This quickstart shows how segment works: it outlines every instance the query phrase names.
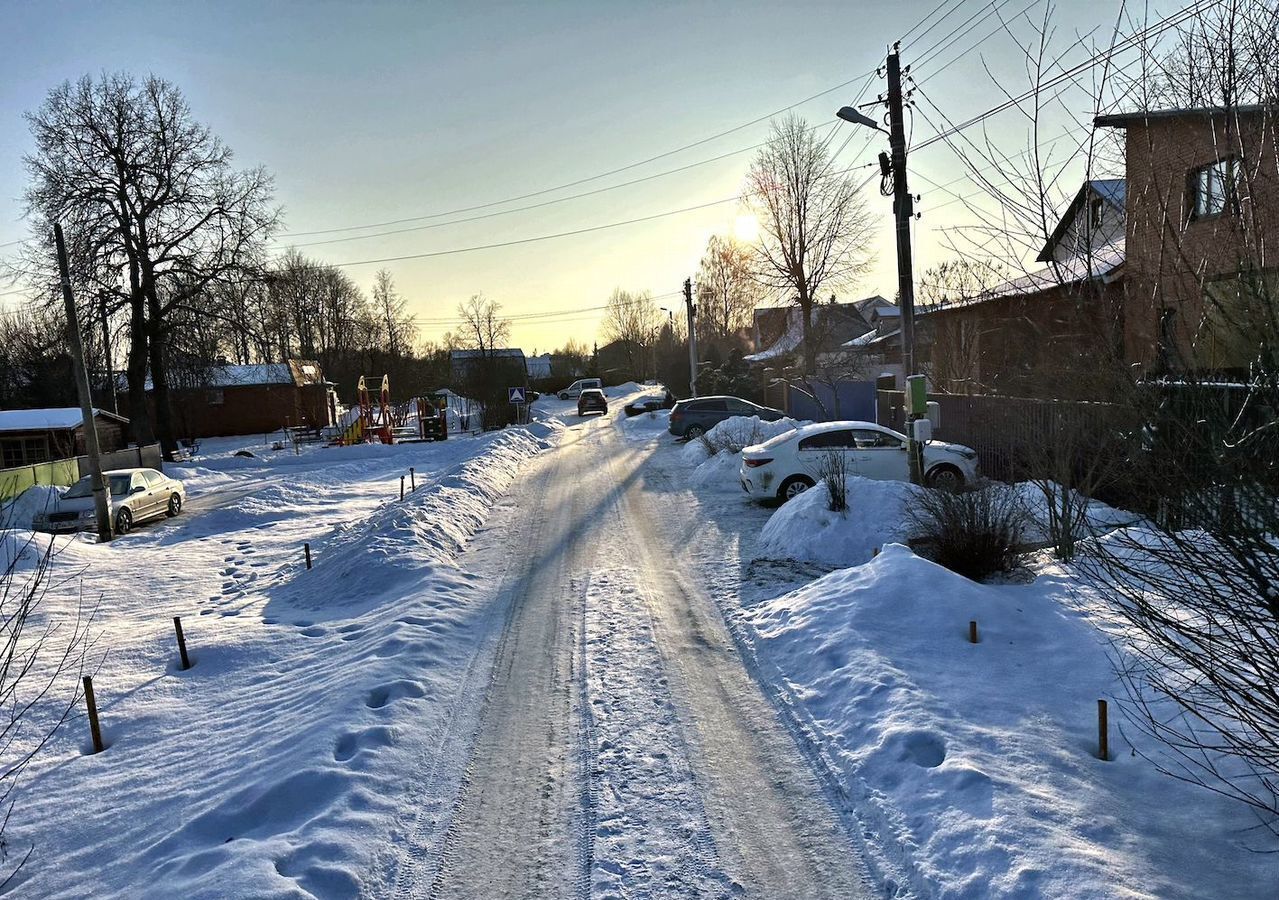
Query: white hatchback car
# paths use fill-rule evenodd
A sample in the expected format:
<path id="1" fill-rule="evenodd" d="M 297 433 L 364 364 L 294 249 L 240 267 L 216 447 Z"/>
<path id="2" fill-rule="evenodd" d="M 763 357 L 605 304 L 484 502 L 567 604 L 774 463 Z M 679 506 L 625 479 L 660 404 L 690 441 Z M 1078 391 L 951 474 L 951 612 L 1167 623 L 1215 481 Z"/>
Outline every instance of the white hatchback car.
<path id="1" fill-rule="evenodd" d="M 152 468 L 131 468 L 103 472 L 109 488 L 108 503 L 115 533 L 124 535 L 136 524 L 151 518 L 178 516 L 186 497 L 183 484 Z M 36 515 L 32 528 L 42 531 L 75 531 L 94 527 L 96 519 L 90 476 L 85 476 L 68 489 L 59 499 L 55 508 Z"/>
<path id="2" fill-rule="evenodd" d="M 829 452 L 846 453 L 849 473 L 878 480 L 910 480 L 906 436 L 874 423 L 855 421 L 840 421 L 810 425 L 778 435 L 762 444 L 743 449 L 740 476 L 743 489 L 753 497 L 789 499 L 813 486 L 818 479 L 822 458 Z M 956 490 L 978 478 L 977 453 L 968 447 L 934 441 L 924 447 L 924 480 L 928 486 Z"/>

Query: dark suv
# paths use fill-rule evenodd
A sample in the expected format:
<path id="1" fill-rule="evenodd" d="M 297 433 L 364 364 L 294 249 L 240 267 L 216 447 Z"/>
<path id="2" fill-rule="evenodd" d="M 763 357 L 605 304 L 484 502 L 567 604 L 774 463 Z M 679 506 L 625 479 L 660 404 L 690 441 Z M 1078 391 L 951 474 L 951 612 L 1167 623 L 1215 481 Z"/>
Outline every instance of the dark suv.
<path id="1" fill-rule="evenodd" d="M 597 388 L 587 388 L 581 390 L 577 402 L 578 416 L 583 416 L 590 411 L 596 411 L 607 414 L 607 401 L 604 392 Z"/>
<path id="2" fill-rule="evenodd" d="M 736 416 L 756 416 L 765 421 L 775 421 L 785 417 L 782 411 L 758 405 L 744 399 L 727 396 L 712 396 L 678 401 L 670 413 L 669 432 L 678 437 L 692 439 L 701 435 L 723 420 Z"/>

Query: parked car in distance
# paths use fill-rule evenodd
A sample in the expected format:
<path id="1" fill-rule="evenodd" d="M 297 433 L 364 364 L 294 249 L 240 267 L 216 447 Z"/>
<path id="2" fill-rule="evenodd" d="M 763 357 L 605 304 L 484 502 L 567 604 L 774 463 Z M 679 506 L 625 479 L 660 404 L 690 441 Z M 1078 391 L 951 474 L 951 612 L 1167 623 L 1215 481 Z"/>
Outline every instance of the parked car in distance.
<path id="1" fill-rule="evenodd" d="M 577 402 L 578 416 L 585 416 L 587 412 L 596 411 L 607 414 L 607 400 L 602 390 L 597 388 L 586 388 L 581 391 Z"/>
<path id="2" fill-rule="evenodd" d="M 907 439 L 904 435 L 874 423 L 858 421 L 839 421 L 810 425 L 776 436 L 762 444 L 744 448 L 739 473 L 742 487 L 751 497 L 789 499 L 813 486 L 820 477 L 819 468 L 825 453 L 834 452 L 846 454 L 849 473 L 873 479 L 909 481 L 909 460 L 907 454 Z M 923 448 L 924 483 L 930 487 L 957 490 L 978 478 L 977 452 L 967 447 L 932 440 Z"/>
<path id="3" fill-rule="evenodd" d="M 639 398 L 623 406 L 623 412 L 629 417 L 659 410 L 672 408 L 676 402 L 672 394 L 668 390 L 662 395 L 652 395 Z"/>
<path id="4" fill-rule="evenodd" d="M 186 498 L 183 484 L 151 468 L 132 468 L 107 471 L 103 473 L 108 485 L 108 505 L 116 534 L 125 534 L 135 525 L 153 518 L 178 516 Z M 52 509 L 36 515 L 32 525 L 35 530 L 58 532 L 74 531 L 96 527 L 95 505 L 89 476 L 84 476 L 67 490 Z"/>
<path id="5" fill-rule="evenodd" d="M 678 401 L 672 408 L 668 429 L 670 433 L 680 438 L 695 439 L 720 422 L 735 416 L 756 416 L 765 421 L 776 421 L 786 416 L 782 411 L 762 406 L 740 398 L 725 396 L 711 396 Z"/>
<path id="6" fill-rule="evenodd" d="M 578 399 L 583 391 L 587 389 L 597 389 L 603 392 L 603 386 L 601 378 L 584 378 L 574 382 L 567 388 L 559 392 L 558 396 L 560 400 L 565 400 Z"/>

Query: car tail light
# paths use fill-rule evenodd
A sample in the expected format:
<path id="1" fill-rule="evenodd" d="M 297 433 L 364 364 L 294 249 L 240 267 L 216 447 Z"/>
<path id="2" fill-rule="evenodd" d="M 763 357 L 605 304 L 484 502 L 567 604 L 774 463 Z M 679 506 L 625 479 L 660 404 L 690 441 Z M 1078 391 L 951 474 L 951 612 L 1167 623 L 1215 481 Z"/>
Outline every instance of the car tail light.
<path id="1" fill-rule="evenodd" d="M 765 465 L 774 461 L 770 458 L 747 458 L 743 460 L 745 466 L 750 467 L 757 467 Z"/>

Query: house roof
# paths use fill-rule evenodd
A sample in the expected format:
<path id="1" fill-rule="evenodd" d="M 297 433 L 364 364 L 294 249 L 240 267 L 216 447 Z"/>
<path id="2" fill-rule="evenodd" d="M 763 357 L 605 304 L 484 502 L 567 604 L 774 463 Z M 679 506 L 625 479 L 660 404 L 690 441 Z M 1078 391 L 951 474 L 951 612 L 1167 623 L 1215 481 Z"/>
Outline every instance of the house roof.
<path id="1" fill-rule="evenodd" d="M 82 413 L 79 407 L 73 408 L 55 408 L 8 410 L 0 410 L 0 432 L 49 431 L 71 430 L 82 425 Z M 128 424 L 128 419 L 107 411 L 95 408 L 93 411 L 95 418 L 104 418 L 122 424 Z"/>
<path id="2" fill-rule="evenodd" d="M 514 358 L 525 359 L 523 349 L 513 348 L 496 348 L 488 351 L 474 350 L 453 350 L 450 355 L 452 360 L 465 360 L 481 358 Z"/>
<path id="3" fill-rule="evenodd" d="M 876 314 L 889 315 L 888 310 L 896 310 L 895 306 L 878 294 L 855 302 L 845 303 L 817 304 L 813 306 L 814 322 L 828 322 L 831 317 L 838 317 L 846 335 L 861 335 L 874 328 L 870 319 Z M 758 352 L 742 357 L 748 363 L 760 363 L 774 361 L 798 351 L 803 343 L 803 321 L 800 307 L 793 306 L 787 309 L 786 328 L 778 339 L 770 346 Z"/>
<path id="4" fill-rule="evenodd" d="M 1190 107 L 1128 112 L 1102 115 L 1095 117 L 1094 122 L 1097 126 L 1125 128 L 1132 124 L 1153 120 L 1161 120 L 1181 118 L 1209 118 L 1231 114 L 1238 115 L 1250 115 L 1274 108 L 1273 104 L 1244 104 L 1231 107 L 1214 106 L 1210 107 Z"/>
<path id="5" fill-rule="evenodd" d="M 1085 181 L 1076 195 L 1059 220 L 1056 227 L 1037 257 L 1037 261 L 1046 262 L 1052 258 L 1053 250 L 1076 219 L 1086 203 L 1094 194 L 1122 215 L 1125 211 L 1126 195 L 1126 179 L 1116 179 L 1100 179 Z"/>
<path id="6" fill-rule="evenodd" d="M 317 361 L 291 359 L 284 363 L 251 364 L 243 365 L 234 364 L 214 365 L 208 369 L 201 387 L 215 389 L 268 385 L 290 385 L 325 384 L 323 373 Z M 127 376 L 122 373 L 117 376 L 117 384 L 127 390 Z M 145 390 L 153 391 L 153 383 L 149 374 L 145 383 Z"/>
<path id="7" fill-rule="evenodd" d="M 971 306 L 990 301 L 1015 296 L 1027 296 L 1051 289 L 1093 280 L 1112 281 L 1125 259 L 1125 242 L 1121 240 L 1096 250 L 1088 256 L 1077 257 L 1058 263 L 1053 263 L 997 285 L 972 297 L 953 302 L 944 302 L 919 309 L 920 313 L 930 313 Z"/>

